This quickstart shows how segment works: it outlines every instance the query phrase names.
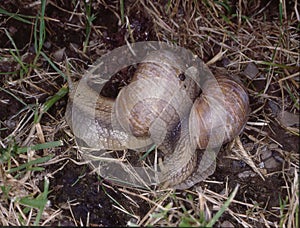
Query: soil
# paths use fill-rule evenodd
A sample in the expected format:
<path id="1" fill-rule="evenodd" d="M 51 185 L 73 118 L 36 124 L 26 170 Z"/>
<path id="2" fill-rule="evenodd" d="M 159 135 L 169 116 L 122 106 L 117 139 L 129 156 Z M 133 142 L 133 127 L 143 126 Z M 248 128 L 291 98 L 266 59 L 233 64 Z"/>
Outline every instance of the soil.
<path id="1" fill-rule="evenodd" d="M 122 193 L 119 187 L 107 182 L 92 172 L 88 165 L 78 165 L 70 160 L 65 164 L 65 160 L 45 167 L 45 173 L 55 173 L 50 179 L 50 193 L 48 197 L 53 208 L 62 209 L 62 216 L 51 225 L 75 226 L 81 223 L 86 225 L 88 217 L 90 226 L 124 226 L 130 221 L 134 222 L 133 217 L 116 208 L 122 206 L 129 212 L 142 219 L 150 209 L 152 205 L 138 197 L 133 197 L 136 205 L 132 204 Z M 118 19 L 113 13 L 110 7 L 106 7 L 98 2 L 94 2 L 92 6 L 92 13 L 98 16 L 93 21 L 93 27 L 102 28 L 98 30 L 92 29 L 90 39 L 94 44 L 84 54 L 78 51 L 84 42 L 86 31 L 84 25 L 86 18 L 79 14 L 70 15 L 74 10 L 73 1 L 63 0 L 52 0 L 47 5 L 45 15 L 53 20 L 46 20 L 46 38 L 43 50 L 58 63 L 64 60 L 57 57 L 57 52 L 64 48 L 64 55 L 73 60 L 74 65 L 78 71 L 78 75 L 100 56 L 102 52 L 97 45 L 105 45 L 106 49 L 110 50 L 125 44 L 124 36 L 127 31 L 127 27 L 118 25 Z M 284 168 L 290 168 L 284 162 L 285 158 L 275 149 L 270 148 L 266 145 L 265 150 L 270 152 L 270 156 L 266 158 L 261 157 L 261 162 L 274 164 L 266 169 L 267 173 L 274 172 L 276 174 L 267 176 L 264 181 L 259 175 L 254 173 L 250 167 L 240 159 L 231 159 L 226 144 L 218 156 L 216 172 L 207 179 L 213 183 L 204 182 L 199 185 L 220 194 L 226 186 L 224 180 L 228 180 L 228 188 L 233 189 L 239 183 L 241 187 L 235 199 L 247 203 L 255 204 L 269 211 L 278 206 L 279 198 L 285 199 L 287 195 L 284 179 L 280 171 Z M 49 78 L 44 81 L 32 78 L 34 86 L 23 82 L 18 82 L 21 70 L 19 65 L 13 58 L 0 57 L 0 86 L 11 91 L 12 95 L 0 89 L 0 117 L 1 125 L 0 138 L 4 139 L 12 133 L 22 116 L 14 117 L 24 106 L 20 100 L 28 104 L 43 103 L 51 96 L 55 94 L 62 84 L 66 83 L 62 77 Z M 35 56 L 34 45 L 32 33 L 34 26 L 17 20 L 10 20 L 4 15 L 0 24 L 3 29 L 0 32 L 0 49 L 9 49 L 14 47 L 5 33 L 3 28 L 9 32 L 25 63 L 32 64 Z M 45 115 L 40 122 L 42 126 L 56 127 L 57 129 L 51 137 L 55 140 L 63 140 L 68 143 L 53 153 L 57 155 L 63 153 L 73 160 L 80 161 L 75 154 L 75 150 L 67 150 L 74 143 L 66 134 L 64 129 L 57 127 L 64 121 L 63 117 L 67 101 L 66 96 L 49 110 L 49 115 Z M 140 10 L 127 12 L 135 41 L 157 40 L 152 20 Z M 260 130 L 267 132 L 268 136 L 282 145 L 282 150 L 299 152 L 299 137 L 289 134 L 276 121 L 272 121 L 271 126 Z M 23 15 L 36 15 L 38 11 L 38 6 L 29 8 L 28 4 L 32 1 L 12 1 L 5 0 L 0 2 L 0 8 Z M 115 77 L 114 82 L 107 85 L 109 91 L 113 91 L 107 96 L 115 96 L 119 88 L 130 82 L 131 69 Z M 54 72 L 46 60 L 39 60 L 37 66 L 49 72 Z M 234 204 L 233 210 L 237 212 L 244 212 L 248 210 L 247 206 L 239 204 Z M 218 53 L 219 47 L 207 49 L 208 59 Z M 255 110 L 260 101 L 255 97 L 251 95 L 251 109 Z M 228 220 L 234 225 L 239 225 L 226 213 L 221 217 L 220 222 Z M 256 138 L 260 138 L 260 133 L 246 128 L 245 133 Z M 241 139 L 244 145 L 251 143 L 247 136 L 242 134 Z M 277 216 L 268 213 L 268 220 L 278 220 Z M 264 82 L 255 86 L 258 91 L 265 86 Z M 247 221 L 254 226 L 261 227 L 259 222 Z M 270 18 L 265 19 L 270 21 L 275 15 L 267 14 Z M 125 8 L 133 1 L 125 1 Z M 271 3 L 267 10 L 273 12 Z M 21 143 L 23 138 L 21 136 L 16 143 Z M 25 92 L 15 94 L 14 90 L 21 91 Z M 255 117 L 250 117 L 249 121 L 255 121 Z M 215 184 L 213 181 L 221 182 L 225 184 Z M 30 72 L 23 76 L 30 77 Z M 275 86 L 272 91 L 279 91 Z M 252 148 L 251 152 L 255 153 L 256 149 Z M 217 65 L 225 65 L 218 61 Z M 138 194 L 139 190 L 132 190 Z"/>
<path id="2" fill-rule="evenodd" d="M 131 216 L 127 215 L 114 207 L 113 206 L 118 206 L 117 202 L 123 205 L 128 205 L 128 201 L 126 201 L 122 198 L 122 194 L 113 188 L 104 186 L 103 181 L 95 174 L 89 174 L 90 167 L 86 165 L 79 166 L 69 162 L 64 168 L 64 172 L 59 172 L 56 174 L 51 182 L 51 188 L 53 191 L 49 196 L 49 198 L 54 205 L 59 208 L 66 208 L 67 216 L 61 221 L 59 221 L 60 224 L 66 226 L 73 226 L 75 225 L 73 221 L 68 219 L 70 216 L 67 202 L 70 202 L 70 206 L 78 224 L 81 220 L 83 224 L 87 224 L 87 217 L 89 221 L 90 226 L 125 226 L 127 222 L 131 220 Z M 61 164 L 58 164 L 50 168 L 53 170 Z M 145 203 L 142 205 L 147 209 Z M 138 202 L 139 198 L 134 200 Z M 55 226 L 59 224 L 51 224 Z"/>

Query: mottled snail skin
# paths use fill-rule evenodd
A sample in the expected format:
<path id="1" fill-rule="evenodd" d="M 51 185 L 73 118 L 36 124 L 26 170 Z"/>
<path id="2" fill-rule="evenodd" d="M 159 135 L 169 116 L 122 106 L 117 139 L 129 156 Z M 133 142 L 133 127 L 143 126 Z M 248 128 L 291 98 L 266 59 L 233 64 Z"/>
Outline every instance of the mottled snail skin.
<path id="1" fill-rule="evenodd" d="M 112 119 L 112 115 L 115 115 L 113 107 L 115 103 L 115 100 L 110 98 L 104 97 L 100 95 L 87 84 L 89 83 L 83 80 L 79 84 L 75 83 L 69 93 L 69 101 L 66 110 L 65 117 L 67 124 L 71 127 L 75 137 L 85 143 L 88 147 L 109 150 L 123 150 L 129 148 L 133 149 L 138 148 L 146 147 L 152 143 L 152 140 L 146 139 L 138 139 L 127 134 L 119 128 L 113 126 Z M 98 97 L 96 104 L 91 103 L 91 97 Z"/>
<path id="2" fill-rule="evenodd" d="M 122 89 L 115 100 L 100 96 L 89 87 L 88 82 L 81 85 L 88 95 L 81 99 L 80 94 L 71 91 L 66 113 L 66 120 L 78 137 L 84 141 L 90 146 L 102 149 L 119 150 L 129 148 L 133 149 L 146 147 L 154 142 L 165 155 L 159 178 L 162 186 L 183 189 L 188 188 L 206 178 L 215 171 L 215 154 L 203 153 L 196 148 L 203 149 L 207 147 L 218 147 L 231 140 L 242 131 L 245 125 L 249 111 L 249 101 L 248 96 L 243 86 L 229 77 L 220 75 L 215 76 L 217 80 L 207 80 L 203 86 L 201 95 L 199 96 L 200 89 L 192 79 L 182 74 L 185 70 L 180 58 L 167 51 L 157 51 L 147 56 L 145 60 L 139 66 L 130 84 Z M 99 96 L 96 104 L 89 105 L 87 98 L 91 96 Z M 82 113 L 85 117 L 84 128 L 82 121 Z M 111 119 L 117 119 L 119 123 L 112 123 Z M 225 132 L 222 122 L 227 122 Z M 213 105 L 218 108 L 212 108 L 210 101 L 214 101 Z M 215 121 L 215 126 L 210 125 L 211 121 Z M 78 97 L 73 105 L 74 96 Z M 218 132 L 224 132 L 224 135 L 218 135 Z M 95 119 L 93 122 L 93 112 L 95 112 Z M 96 110 L 92 110 L 95 105 Z"/>

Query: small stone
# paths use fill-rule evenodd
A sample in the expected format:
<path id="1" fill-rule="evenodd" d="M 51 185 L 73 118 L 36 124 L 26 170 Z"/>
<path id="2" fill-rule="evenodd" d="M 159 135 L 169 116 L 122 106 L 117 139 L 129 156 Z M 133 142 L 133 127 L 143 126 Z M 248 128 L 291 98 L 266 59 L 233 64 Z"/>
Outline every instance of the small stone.
<path id="1" fill-rule="evenodd" d="M 280 110 L 279 105 L 275 102 L 273 100 L 269 99 L 267 103 L 267 108 L 270 110 L 273 115 L 277 116 Z"/>
<path id="2" fill-rule="evenodd" d="M 55 52 L 53 55 L 53 56 L 55 59 L 55 60 L 59 62 L 63 60 L 63 58 L 65 51 L 66 48 L 64 48 L 66 47 L 62 48 L 56 51 Z"/>
<path id="3" fill-rule="evenodd" d="M 4 123 L 8 129 L 13 129 L 17 126 L 17 122 L 13 120 L 5 120 Z"/>
<path id="4" fill-rule="evenodd" d="M 274 158 L 275 157 L 271 157 L 265 161 L 264 164 L 266 169 L 270 169 L 272 170 L 277 168 L 281 166 L 281 163 Z"/>
<path id="5" fill-rule="evenodd" d="M 258 75 L 259 71 L 257 67 L 254 63 L 250 62 L 246 67 L 244 71 L 243 70 L 243 74 L 247 76 L 252 79 L 253 79 Z"/>
<path id="6" fill-rule="evenodd" d="M 262 168 L 266 167 L 265 166 L 264 162 L 260 162 L 258 165 L 258 168 L 262 169 Z"/>
<path id="7" fill-rule="evenodd" d="M 16 27 L 12 26 L 10 26 L 8 30 L 9 30 L 10 35 L 14 35 L 18 30 Z"/>
<path id="8" fill-rule="evenodd" d="M 256 176 L 256 173 L 250 170 L 249 171 L 245 171 L 243 172 L 238 174 L 238 177 L 241 179 L 246 179 L 247 178 Z"/>
<path id="9" fill-rule="evenodd" d="M 234 226 L 232 223 L 227 220 L 226 220 L 222 222 L 221 227 L 226 227 L 233 228 Z"/>
<path id="10" fill-rule="evenodd" d="M 245 168 L 247 164 L 243 161 L 241 160 L 233 160 L 232 163 L 232 165 L 234 169 L 238 169 Z"/>
<path id="11" fill-rule="evenodd" d="M 282 112 L 281 111 L 277 117 L 281 124 L 286 127 L 293 126 L 299 126 L 299 115 L 295 114 L 285 111 Z"/>
<path id="12" fill-rule="evenodd" d="M 51 46 L 51 42 L 47 41 L 43 43 L 45 44 L 43 46 L 47 49 L 49 49 Z"/>
<path id="13" fill-rule="evenodd" d="M 264 160 L 265 160 L 272 156 L 272 151 L 266 148 L 266 150 L 264 151 L 262 151 L 261 155 L 261 159 Z"/>

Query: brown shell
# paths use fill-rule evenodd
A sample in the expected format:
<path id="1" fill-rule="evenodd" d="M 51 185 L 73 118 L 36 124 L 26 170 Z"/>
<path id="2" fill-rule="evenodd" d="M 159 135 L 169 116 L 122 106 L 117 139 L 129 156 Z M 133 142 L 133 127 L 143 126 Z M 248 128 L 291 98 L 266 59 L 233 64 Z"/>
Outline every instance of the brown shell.
<path id="1" fill-rule="evenodd" d="M 190 126 L 191 134 L 197 138 L 197 144 L 200 149 L 205 149 L 208 145 L 211 147 L 217 147 L 231 140 L 236 136 L 240 134 L 246 123 L 250 110 L 248 94 L 242 84 L 227 76 L 216 75 L 216 80 L 210 80 L 204 84 L 204 90 L 200 97 L 195 101 L 190 115 Z"/>

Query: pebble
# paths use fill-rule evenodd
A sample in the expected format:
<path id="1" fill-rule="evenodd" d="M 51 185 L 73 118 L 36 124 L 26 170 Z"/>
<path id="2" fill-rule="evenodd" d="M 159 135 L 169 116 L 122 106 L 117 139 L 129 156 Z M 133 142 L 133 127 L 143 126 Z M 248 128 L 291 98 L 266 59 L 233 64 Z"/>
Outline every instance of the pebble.
<path id="1" fill-rule="evenodd" d="M 281 163 L 277 161 L 274 157 L 271 157 L 265 161 L 264 164 L 265 168 L 268 169 L 275 169 L 281 166 Z"/>
<path id="2" fill-rule="evenodd" d="M 257 175 L 256 173 L 250 170 L 246 171 L 243 172 L 238 174 L 238 178 L 243 179 L 250 178 L 248 177 L 253 177 Z"/>
<path id="3" fill-rule="evenodd" d="M 247 76 L 251 78 L 252 79 L 256 77 L 258 75 L 259 71 L 257 67 L 254 63 L 250 62 L 246 67 L 243 73 Z"/>
<path id="4" fill-rule="evenodd" d="M 226 220 L 222 222 L 221 227 L 226 227 L 233 228 L 234 226 L 232 223 L 227 220 Z"/>

